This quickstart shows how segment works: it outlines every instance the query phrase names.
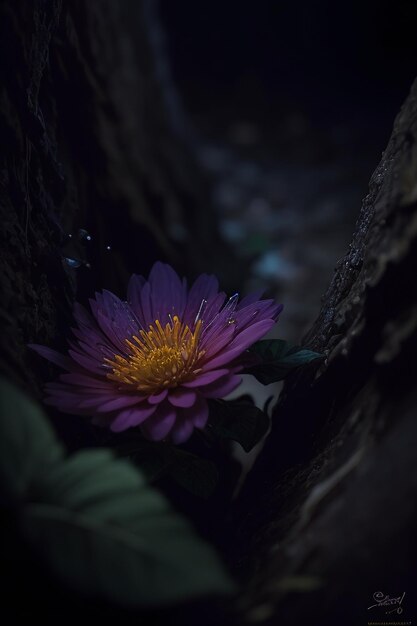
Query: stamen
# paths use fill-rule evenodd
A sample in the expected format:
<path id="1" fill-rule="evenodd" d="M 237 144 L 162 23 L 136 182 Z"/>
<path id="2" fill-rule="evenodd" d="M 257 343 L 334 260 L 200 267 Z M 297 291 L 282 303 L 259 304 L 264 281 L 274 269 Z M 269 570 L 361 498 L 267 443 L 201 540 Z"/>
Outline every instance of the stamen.
<path id="1" fill-rule="evenodd" d="M 125 340 L 127 348 L 123 356 L 116 354 L 111 358 L 104 358 L 106 368 L 110 367 L 113 371 L 106 376 L 119 384 L 133 385 L 137 390 L 149 393 L 154 393 L 165 388 L 172 388 L 187 380 L 192 380 L 198 370 L 198 363 L 205 352 L 198 349 L 202 326 L 202 319 L 198 320 L 193 331 L 186 325 L 181 323 L 177 315 L 169 316 L 170 322 L 163 327 L 160 320 L 156 319 L 154 324 L 149 325 L 149 331 L 139 330 L 139 334 Z"/>

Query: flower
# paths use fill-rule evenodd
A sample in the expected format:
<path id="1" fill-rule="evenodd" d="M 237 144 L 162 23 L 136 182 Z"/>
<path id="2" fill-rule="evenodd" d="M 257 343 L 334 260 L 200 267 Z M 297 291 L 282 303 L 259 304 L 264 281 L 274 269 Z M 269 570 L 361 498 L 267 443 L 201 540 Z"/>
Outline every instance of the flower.
<path id="1" fill-rule="evenodd" d="M 109 426 L 115 433 L 138 425 L 146 438 L 157 441 L 168 437 L 177 444 L 187 441 L 195 428 L 203 430 L 208 418 L 208 398 L 222 398 L 231 392 L 241 383 L 242 357 L 248 348 L 270 330 L 282 308 L 270 300 L 260 300 L 260 293 L 247 296 L 240 301 L 237 293 L 226 301 L 226 295 L 218 290 L 218 281 L 214 276 L 202 274 L 189 289 L 169 265 L 158 262 L 152 268 L 148 282 L 141 276 L 133 275 L 129 282 L 127 303 L 105 290 L 90 300 L 91 314 L 79 304 L 75 304 L 74 316 L 79 328 L 72 329 L 74 339 L 69 342 L 68 356 L 64 356 L 45 346 L 29 345 L 40 355 L 67 371 L 58 381 L 46 384 L 46 402 L 64 412 L 73 414 L 92 415 L 95 423 Z"/>

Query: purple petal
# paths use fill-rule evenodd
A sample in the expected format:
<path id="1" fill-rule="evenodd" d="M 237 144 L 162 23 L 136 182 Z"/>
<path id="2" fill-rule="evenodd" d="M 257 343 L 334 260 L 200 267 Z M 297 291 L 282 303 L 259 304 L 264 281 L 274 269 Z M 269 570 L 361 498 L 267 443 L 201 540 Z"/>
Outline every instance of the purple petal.
<path id="1" fill-rule="evenodd" d="M 168 393 L 168 389 L 163 389 L 162 391 L 157 394 L 150 395 L 148 398 L 148 402 L 151 404 L 155 404 L 155 405 L 160 403 L 167 397 Z"/>
<path id="2" fill-rule="evenodd" d="M 141 430 L 145 437 L 154 441 L 159 441 L 165 438 L 171 430 L 176 420 L 176 412 L 175 408 L 169 405 L 166 405 L 158 409 L 158 410 L 153 418 L 148 420 L 141 425 Z"/>
<path id="3" fill-rule="evenodd" d="M 189 382 L 182 383 L 182 387 L 190 388 L 194 388 L 210 384 L 219 378 L 220 378 L 229 373 L 229 369 L 218 369 L 220 370 L 215 370 L 198 375 L 195 379 Z"/>
<path id="4" fill-rule="evenodd" d="M 143 276 L 134 274 L 131 277 L 128 284 L 127 294 L 127 298 L 130 305 L 131 305 L 132 309 L 137 316 L 142 316 L 142 311 L 140 305 L 140 297 L 141 291 L 146 281 Z M 140 319 L 141 324 L 144 325 L 144 320 Z"/>
<path id="5" fill-rule="evenodd" d="M 36 352 L 41 356 L 46 359 L 58 366 L 66 370 L 75 372 L 79 370 L 78 369 L 70 358 L 67 357 L 48 347 L 36 344 L 28 344 L 28 347 Z"/>
<path id="6" fill-rule="evenodd" d="M 71 385 L 63 383 L 53 382 L 45 384 L 45 389 L 48 393 L 56 395 L 61 394 L 66 394 L 69 396 L 92 396 L 97 397 L 110 396 L 114 397 L 120 394 L 115 388 L 109 385 L 107 387 L 99 388 L 93 388 L 91 387 Z"/>
<path id="7" fill-rule="evenodd" d="M 205 308 L 202 316 L 205 322 L 205 325 L 210 324 L 210 321 L 218 315 L 222 308 L 224 304 L 226 299 L 226 294 L 223 292 L 219 292 L 221 293 L 216 294 L 208 299 L 207 304 Z"/>
<path id="8" fill-rule="evenodd" d="M 199 276 L 191 287 L 188 296 L 183 317 L 183 323 L 193 326 L 203 300 L 208 301 L 216 296 L 218 292 L 218 282 L 216 277 L 212 275 L 203 274 Z"/>
<path id="9" fill-rule="evenodd" d="M 182 320 L 186 300 L 186 284 L 181 281 L 178 275 L 170 265 L 159 262 L 156 262 L 152 268 L 149 277 L 149 283 L 151 288 L 152 300 L 153 320 L 157 319 L 164 325 L 169 322 L 169 315 L 173 316 L 176 315 Z"/>
<path id="10" fill-rule="evenodd" d="M 138 310 L 138 316 L 142 323 L 145 331 L 149 330 L 149 326 L 154 323 L 155 319 L 153 317 L 152 305 L 151 294 L 151 288 L 148 282 L 144 284 L 144 285 L 141 291 L 140 298 L 140 307 Z"/>
<path id="11" fill-rule="evenodd" d="M 255 320 L 259 321 L 262 319 L 274 319 L 277 308 L 273 300 L 265 300 L 263 301 L 258 301 L 247 306 L 236 312 L 235 317 L 238 330 L 240 333 L 248 326 L 253 324 Z"/>
<path id="12" fill-rule="evenodd" d="M 204 398 L 200 397 L 198 403 L 191 409 L 187 410 L 187 416 L 192 422 L 196 428 L 200 429 L 204 428 L 208 419 L 209 415 L 209 408 L 207 403 Z M 181 414 L 184 416 L 185 412 Z"/>
<path id="13" fill-rule="evenodd" d="M 200 429 L 204 428 L 208 418 L 209 410 L 206 399 L 198 394 L 195 404 L 189 408 L 178 409 L 177 414 L 177 420 L 172 432 L 178 428 L 184 435 L 184 431 L 188 432 L 191 434 L 193 426 Z M 192 426 L 184 427 L 185 422 Z M 179 443 L 179 441 L 175 441 L 175 443 Z"/>
<path id="14" fill-rule="evenodd" d="M 102 363 L 92 358 L 75 351 L 76 350 L 69 350 L 68 352 L 72 359 L 78 363 L 81 367 L 94 373 L 103 375 L 103 370 Z"/>
<path id="15" fill-rule="evenodd" d="M 201 349 L 205 349 L 205 359 L 207 360 L 215 355 L 232 341 L 233 338 L 236 333 L 236 324 L 228 324 L 222 329 L 217 331 L 217 335 L 211 336 L 207 335 L 202 339 L 201 344 Z"/>
<path id="16" fill-rule="evenodd" d="M 88 376 L 83 374 L 77 373 L 72 373 L 70 374 L 62 374 L 59 378 L 62 382 L 67 383 L 71 385 L 78 385 L 82 387 L 87 387 L 105 389 L 110 390 L 114 389 L 114 383 L 113 383 L 107 379 L 100 379 Z"/>
<path id="17" fill-rule="evenodd" d="M 102 363 L 104 356 L 103 351 L 99 348 L 98 348 L 93 344 L 85 343 L 85 341 L 81 341 L 75 342 L 69 339 L 68 343 L 71 348 L 79 353 L 83 353 L 92 358 L 96 361 Z M 115 350 L 110 352 L 111 358 L 114 358 Z M 109 352 L 105 355 L 109 358 Z"/>
<path id="18" fill-rule="evenodd" d="M 88 397 L 84 399 L 80 399 L 78 396 L 79 401 L 78 404 L 79 408 L 85 409 L 89 408 L 90 409 L 97 409 L 101 406 L 105 406 L 105 403 L 113 401 L 116 399 L 114 394 L 107 396 L 100 396 L 96 395 Z"/>
<path id="19" fill-rule="evenodd" d="M 168 400 L 172 405 L 177 407 L 186 408 L 191 407 L 195 403 L 197 396 L 195 392 L 190 390 L 182 389 L 176 389 L 178 390 L 171 391 L 168 396 Z"/>
<path id="20" fill-rule="evenodd" d="M 177 420 L 171 432 L 171 439 L 173 443 L 177 445 L 183 443 L 188 440 L 194 430 L 194 426 L 192 421 L 188 419 L 177 419 Z"/>
<path id="21" fill-rule="evenodd" d="M 219 367 L 233 360 L 245 350 L 268 332 L 274 325 L 276 321 L 269 319 L 257 322 L 239 333 L 229 345 L 226 351 L 221 353 L 216 357 L 208 362 L 202 369 L 208 371 Z"/>
<path id="22" fill-rule="evenodd" d="M 178 409 L 175 423 L 172 428 L 171 433 L 171 438 L 174 444 L 184 443 L 192 434 L 194 427 L 200 429 L 204 428 L 207 422 L 209 414 L 209 409 L 206 400 L 202 397 L 198 395 L 195 405 L 189 408 Z M 148 428 L 151 428 L 150 423 Z"/>
<path id="23" fill-rule="evenodd" d="M 232 375 L 226 379 L 218 381 L 212 385 L 205 387 L 200 390 L 203 396 L 207 398 L 222 398 L 226 396 L 237 388 L 241 384 L 242 380 L 241 376 L 236 375 Z"/>
<path id="24" fill-rule="evenodd" d="M 111 424 L 111 430 L 115 432 L 120 432 L 129 428 L 134 427 L 139 425 L 151 416 L 156 411 L 156 406 L 144 405 L 125 410 L 120 412 Z"/>
<path id="25" fill-rule="evenodd" d="M 146 398 L 142 396 L 119 396 L 100 405 L 97 410 L 101 413 L 104 412 L 108 412 L 117 410 L 132 406 L 139 403 L 143 402 Z"/>

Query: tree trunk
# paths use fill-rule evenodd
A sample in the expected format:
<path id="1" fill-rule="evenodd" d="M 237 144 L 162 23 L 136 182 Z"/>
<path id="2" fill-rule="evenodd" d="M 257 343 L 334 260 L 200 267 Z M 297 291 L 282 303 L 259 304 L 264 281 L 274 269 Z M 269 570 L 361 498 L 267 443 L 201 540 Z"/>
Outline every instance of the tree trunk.
<path id="1" fill-rule="evenodd" d="M 147 0 L 115 2 L 111 0 L 80 1 L 36 0 L 32 2 L 2 2 L 0 8 L 2 71 L 0 110 L 0 131 L 2 148 L 0 201 L 3 238 L 0 274 L 2 299 L 1 314 L 5 327 L 0 361 L 2 370 L 27 386 L 37 386 L 37 377 L 25 346 L 30 341 L 52 344 L 69 325 L 73 298 L 81 299 L 106 286 L 123 296 L 130 272 L 145 273 L 156 259 L 165 259 L 192 276 L 203 270 L 224 268 L 226 252 L 219 239 L 213 214 L 210 210 L 206 177 L 199 167 L 187 139 L 172 122 L 154 52 L 149 39 Z"/>
<path id="2" fill-rule="evenodd" d="M 386 610 L 398 607 L 374 607 L 373 593 L 381 591 L 393 598 L 405 593 L 401 621 L 416 613 L 412 605 L 416 563 L 417 471 L 415 460 L 417 444 L 416 397 L 417 295 L 417 82 L 396 119 L 392 136 L 371 181 L 348 252 L 337 267 L 318 318 L 305 339 L 306 344 L 326 356 L 323 362 L 297 374 L 286 384 L 272 420 L 272 431 L 250 477 L 237 508 L 236 559 L 246 583 L 239 610 L 245 622 L 272 624 L 356 624 L 397 618 L 396 612 L 386 616 Z"/>

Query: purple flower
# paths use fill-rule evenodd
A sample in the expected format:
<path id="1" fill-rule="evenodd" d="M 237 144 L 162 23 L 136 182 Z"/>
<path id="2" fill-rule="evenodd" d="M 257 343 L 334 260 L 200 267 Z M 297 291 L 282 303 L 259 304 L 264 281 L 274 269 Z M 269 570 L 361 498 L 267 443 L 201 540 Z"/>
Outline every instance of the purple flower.
<path id="1" fill-rule="evenodd" d="M 158 262 L 152 268 L 148 282 L 141 276 L 133 275 L 129 282 L 127 303 L 108 291 L 103 291 L 90 300 L 92 315 L 77 303 L 73 309 L 78 328 L 72 329 L 74 338 L 70 343 L 67 357 L 45 346 L 31 345 L 40 355 L 67 371 L 59 380 L 46 385 L 46 402 L 64 412 L 75 414 L 92 415 L 95 423 L 109 426 L 116 433 L 139 425 L 145 437 L 157 441 L 169 437 L 177 444 L 188 440 L 194 428 L 203 429 L 208 419 L 208 398 L 223 398 L 241 383 L 242 358 L 246 350 L 270 330 L 282 308 L 270 300 L 259 300 L 260 293 L 249 295 L 238 302 L 238 293 L 226 300 L 226 295 L 218 290 L 218 281 L 214 276 L 201 275 L 188 291 L 185 279 L 181 281 L 175 271 L 168 265 Z"/>

